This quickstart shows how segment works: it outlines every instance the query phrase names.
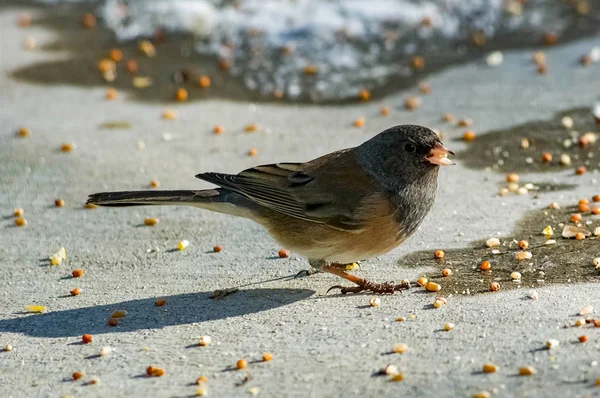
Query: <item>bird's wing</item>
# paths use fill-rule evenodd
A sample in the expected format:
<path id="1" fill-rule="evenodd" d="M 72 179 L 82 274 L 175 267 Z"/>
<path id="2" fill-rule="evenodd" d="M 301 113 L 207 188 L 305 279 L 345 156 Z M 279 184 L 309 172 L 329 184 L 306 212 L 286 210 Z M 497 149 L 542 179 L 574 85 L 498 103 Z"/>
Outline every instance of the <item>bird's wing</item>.
<path id="1" fill-rule="evenodd" d="M 217 173 L 205 173 L 197 175 L 196 177 L 222 187 L 245 197 L 253 202 L 270 209 L 290 216 L 317 223 L 321 223 L 340 230 L 354 231 L 362 229 L 364 220 L 360 211 L 360 202 L 374 193 L 372 181 L 359 168 L 350 149 L 330 154 L 307 163 L 281 163 L 257 166 L 243 171 L 236 175 Z"/>

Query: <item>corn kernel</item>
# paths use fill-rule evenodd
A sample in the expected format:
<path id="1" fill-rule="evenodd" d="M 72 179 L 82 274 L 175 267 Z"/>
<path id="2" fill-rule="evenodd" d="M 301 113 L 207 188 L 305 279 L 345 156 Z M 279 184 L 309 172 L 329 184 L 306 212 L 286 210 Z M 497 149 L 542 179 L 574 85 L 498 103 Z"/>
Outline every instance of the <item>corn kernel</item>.
<path id="1" fill-rule="evenodd" d="M 482 370 L 483 373 L 495 373 L 497 370 L 497 366 L 492 363 L 487 363 L 483 365 Z"/>
<path id="2" fill-rule="evenodd" d="M 519 375 L 522 376 L 529 376 L 533 375 L 537 373 L 537 371 L 534 367 L 530 366 L 526 367 L 523 367 L 519 368 Z"/>

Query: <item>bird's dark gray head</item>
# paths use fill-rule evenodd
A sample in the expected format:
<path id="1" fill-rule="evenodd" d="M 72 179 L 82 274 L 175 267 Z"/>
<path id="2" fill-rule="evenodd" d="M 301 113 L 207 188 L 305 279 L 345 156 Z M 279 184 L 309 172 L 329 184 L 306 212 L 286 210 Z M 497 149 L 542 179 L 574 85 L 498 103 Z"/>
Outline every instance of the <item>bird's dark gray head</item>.
<path id="1" fill-rule="evenodd" d="M 439 166 L 455 164 L 446 156 L 453 153 L 444 147 L 438 135 L 428 128 L 416 125 L 399 125 L 390 128 L 380 133 L 368 141 L 356 148 L 358 161 L 369 174 L 389 188 L 395 188 L 409 185 L 422 179 L 435 181 Z"/>

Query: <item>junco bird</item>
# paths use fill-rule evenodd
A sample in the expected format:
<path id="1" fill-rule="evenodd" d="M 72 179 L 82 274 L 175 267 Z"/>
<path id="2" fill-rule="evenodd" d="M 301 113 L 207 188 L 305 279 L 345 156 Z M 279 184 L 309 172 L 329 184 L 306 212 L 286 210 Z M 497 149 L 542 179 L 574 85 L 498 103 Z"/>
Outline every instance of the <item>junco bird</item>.
<path id="1" fill-rule="evenodd" d="M 396 247 L 414 233 L 432 207 L 436 195 L 438 167 L 455 164 L 446 156 L 453 153 L 442 145 L 438 136 L 428 128 L 415 125 L 399 125 L 386 130 L 357 147 L 334 152 L 305 163 L 280 163 L 257 166 L 233 175 L 210 172 L 195 176 L 220 187 L 215 189 L 166 191 L 133 191 L 98 193 L 89 196 L 88 203 L 104 206 L 163 205 L 188 205 L 250 219 L 262 225 L 282 245 L 308 258 L 312 268 L 335 274 L 357 285 L 340 289 L 342 293 L 366 291 L 377 293 L 391 293 L 404 287 L 388 283 L 374 283 L 345 272 L 343 265 L 384 254 Z"/>

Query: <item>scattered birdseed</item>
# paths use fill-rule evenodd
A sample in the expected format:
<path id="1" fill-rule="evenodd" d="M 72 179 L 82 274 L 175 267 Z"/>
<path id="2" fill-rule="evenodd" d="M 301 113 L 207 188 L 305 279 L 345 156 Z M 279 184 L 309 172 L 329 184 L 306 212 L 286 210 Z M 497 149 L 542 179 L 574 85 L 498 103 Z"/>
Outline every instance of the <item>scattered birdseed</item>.
<path id="1" fill-rule="evenodd" d="M 497 238 L 491 238 L 486 241 L 486 246 L 492 248 L 490 247 L 495 247 L 500 245 L 500 240 Z"/>
<path id="2" fill-rule="evenodd" d="M 236 362 L 236 367 L 238 370 L 243 369 L 247 367 L 247 362 L 243 359 L 241 359 Z"/>
<path id="3" fill-rule="evenodd" d="M 586 324 L 586 320 L 582 318 L 577 320 L 576 320 L 575 324 L 577 327 L 581 327 L 585 325 Z"/>
<path id="4" fill-rule="evenodd" d="M 213 339 L 209 336 L 201 336 L 199 339 L 198 345 L 203 347 L 208 345 L 211 344 L 212 340 Z"/>
<path id="5" fill-rule="evenodd" d="M 212 132 L 216 135 L 223 133 L 224 129 L 223 126 L 219 125 L 215 125 L 217 126 L 214 126 Z"/>
<path id="6" fill-rule="evenodd" d="M 588 315 L 592 313 L 593 313 L 593 307 L 590 305 L 586 305 L 579 311 L 579 315 Z"/>
<path id="7" fill-rule="evenodd" d="M 65 203 L 64 200 L 60 199 L 56 199 L 54 202 L 55 206 L 58 207 L 63 207 Z"/>
<path id="8" fill-rule="evenodd" d="M 119 322 L 119 320 L 115 318 L 109 318 L 108 323 L 108 324 L 110 327 L 114 327 L 118 326 Z"/>
<path id="9" fill-rule="evenodd" d="M 177 249 L 181 251 L 182 250 L 183 250 L 189 246 L 190 242 L 186 240 L 181 240 L 177 245 Z"/>
<path id="10" fill-rule="evenodd" d="M 154 304 L 156 306 L 164 306 L 166 304 L 166 300 L 164 299 L 157 299 Z"/>
<path id="11" fill-rule="evenodd" d="M 360 101 L 369 101 L 371 97 L 371 95 L 370 91 L 366 89 L 363 89 L 359 91 L 358 97 Z"/>
<path id="12" fill-rule="evenodd" d="M 400 382 L 404 380 L 404 377 L 402 373 L 398 373 L 393 375 L 390 380 L 394 382 Z"/>
<path id="13" fill-rule="evenodd" d="M 575 234 L 575 239 L 578 240 L 584 240 L 586 238 L 586 234 L 582 233 L 583 232 L 579 232 Z"/>
<path id="14" fill-rule="evenodd" d="M 381 373 L 388 375 L 394 375 L 399 374 L 399 371 L 396 365 L 388 364 L 383 370 Z"/>
<path id="15" fill-rule="evenodd" d="M 532 258 L 532 253 L 527 251 L 523 251 L 515 253 L 515 259 L 519 261 L 523 260 L 527 260 Z"/>
<path id="16" fill-rule="evenodd" d="M 72 152 L 75 147 L 76 146 L 72 143 L 65 143 L 61 145 L 60 150 L 63 152 L 67 153 Z"/>
<path id="17" fill-rule="evenodd" d="M 140 88 L 138 89 L 150 87 L 153 83 L 152 77 L 136 76 L 132 78 L 132 86 L 135 88 Z"/>
<path id="18" fill-rule="evenodd" d="M 501 287 L 499 283 L 497 282 L 492 282 L 490 285 L 490 291 L 496 292 L 494 291 L 499 291 Z"/>
<path id="19" fill-rule="evenodd" d="M 547 152 L 543 152 L 545 153 L 542 153 L 541 158 L 542 163 L 550 163 L 552 160 L 552 154 Z"/>
<path id="20" fill-rule="evenodd" d="M 417 284 L 421 286 L 426 286 L 427 282 L 428 284 L 428 279 L 424 277 L 421 277 L 416 280 Z"/>
<path id="21" fill-rule="evenodd" d="M 586 335 L 582 335 L 578 337 L 578 341 L 581 343 L 583 343 L 587 342 L 588 339 Z"/>
<path id="22" fill-rule="evenodd" d="M 146 368 L 146 373 L 148 377 L 160 377 L 164 375 L 165 374 L 165 370 L 163 368 L 159 368 L 152 366 L 150 366 Z"/>
<path id="23" fill-rule="evenodd" d="M 14 221 L 15 225 L 19 227 L 22 227 L 27 225 L 27 223 L 26 219 L 19 217 L 17 218 L 15 218 Z"/>
<path id="24" fill-rule="evenodd" d="M 258 126 L 255 124 L 249 124 L 245 126 L 244 129 L 245 132 L 256 132 L 258 130 Z"/>
<path id="25" fill-rule="evenodd" d="M 202 385 L 202 383 L 206 383 L 208 380 L 206 376 L 200 376 L 195 380 L 195 384 L 198 385 Z"/>
<path id="26" fill-rule="evenodd" d="M 452 323 L 445 323 L 443 328 L 444 328 L 445 331 L 450 331 L 454 329 L 455 325 Z"/>
<path id="27" fill-rule="evenodd" d="M 506 181 L 509 183 L 518 183 L 519 181 L 519 175 L 514 173 L 511 173 L 506 176 Z"/>
<path id="28" fill-rule="evenodd" d="M 360 117 L 356 119 L 355 119 L 353 123 L 354 126 L 358 128 L 363 127 L 365 124 L 365 119 L 364 117 Z"/>
<path id="29" fill-rule="evenodd" d="M 162 115 L 162 119 L 165 120 L 173 120 L 177 118 L 177 114 L 174 110 L 168 109 L 167 109 L 163 111 Z"/>
<path id="30" fill-rule="evenodd" d="M 70 289 L 70 293 L 72 296 L 76 296 L 80 294 L 81 293 L 81 289 L 79 288 L 75 288 L 71 290 Z"/>
<path id="31" fill-rule="evenodd" d="M 551 349 L 558 347 L 560 344 L 560 342 L 558 340 L 554 339 L 548 339 L 545 344 L 546 348 Z"/>
<path id="32" fill-rule="evenodd" d="M 272 354 L 269 352 L 265 352 L 267 353 L 263 353 L 262 359 L 264 362 L 271 361 L 273 358 Z"/>
<path id="33" fill-rule="evenodd" d="M 600 214 L 600 209 L 599 207 L 595 207 L 591 209 L 591 213 L 595 215 L 596 215 Z"/>
<path id="34" fill-rule="evenodd" d="M 93 336 L 89 334 L 85 334 L 82 336 L 82 340 L 83 344 L 88 344 L 92 342 L 93 338 Z"/>
<path id="35" fill-rule="evenodd" d="M 107 88 L 105 92 L 105 99 L 108 100 L 114 100 L 117 98 L 118 94 L 117 90 L 113 88 Z"/>
<path id="36" fill-rule="evenodd" d="M 23 127 L 22 127 L 17 130 L 16 135 L 18 137 L 25 138 L 30 136 L 30 129 Z"/>
<path id="37" fill-rule="evenodd" d="M 78 380 L 82 378 L 83 377 L 83 373 L 81 372 L 74 372 L 72 375 L 73 380 Z"/>
<path id="38" fill-rule="evenodd" d="M 522 240 L 518 242 L 518 244 L 519 248 L 523 250 L 527 249 L 529 247 L 529 243 L 525 240 Z"/>
<path id="39" fill-rule="evenodd" d="M 289 252 L 286 250 L 282 249 L 278 251 L 278 256 L 281 258 L 285 258 L 289 257 Z"/>
<path id="40" fill-rule="evenodd" d="M 420 83 L 419 85 L 419 89 L 422 94 L 427 95 L 431 93 L 431 87 L 429 84 L 425 83 Z"/>
<path id="41" fill-rule="evenodd" d="M 216 246 L 214 246 L 213 251 L 214 252 L 216 252 L 217 253 L 222 251 L 223 249 L 223 247 L 218 245 Z"/>
<path id="42" fill-rule="evenodd" d="M 420 106 L 422 102 L 421 98 L 417 97 L 409 97 L 404 100 L 403 104 L 405 109 L 409 110 L 413 110 Z"/>
<path id="43" fill-rule="evenodd" d="M 501 65 L 503 62 L 503 56 L 502 52 L 498 51 L 495 51 L 491 53 L 486 57 L 486 63 L 491 67 L 495 67 Z"/>
<path id="44" fill-rule="evenodd" d="M 460 127 L 468 127 L 472 125 L 473 123 L 472 119 L 468 118 L 462 118 L 464 119 L 459 119 L 457 122 L 457 126 Z"/>
<path id="45" fill-rule="evenodd" d="M 537 373 L 537 371 L 534 367 L 530 366 L 526 367 L 523 367 L 519 368 L 519 375 L 522 376 L 529 376 L 533 375 Z"/>
<path id="46" fill-rule="evenodd" d="M 74 278 L 78 278 L 82 276 L 83 276 L 84 270 L 80 268 L 72 271 L 72 277 Z"/>
<path id="47" fill-rule="evenodd" d="M 100 383 L 100 379 L 97 377 L 95 376 L 93 377 L 86 383 L 92 385 L 96 385 Z"/>
<path id="48" fill-rule="evenodd" d="M 538 292 L 534 290 L 535 291 L 530 291 L 527 296 L 531 299 L 533 300 L 537 300 L 539 297 Z"/>
<path id="49" fill-rule="evenodd" d="M 596 257 L 598 258 L 594 258 L 592 262 L 593 264 L 596 268 L 600 267 L 600 257 Z"/>
<path id="50" fill-rule="evenodd" d="M 522 275 L 521 274 L 521 273 L 515 271 L 510 274 L 510 276 L 513 280 L 518 281 L 520 280 Z"/>
<path id="51" fill-rule="evenodd" d="M 480 265 L 480 269 L 483 270 L 489 270 L 491 269 L 491 265 L 489 261 L 483 261 Z"/>
<path id="52" fill-rule="evenodd" d="M 442 272 L 442 276 L 447 277 L 452 275 L 453 273 L 453 271 L 452 270 L 448 268 L 444 268 L 443 270 L 442 268 L 441 274 Z"/>
<path id="53" fill-rule="evenodd" d="M 93 209 L 97 208 L 97 205 L 90 203 L 86 203 L 84 206 L 84 208 L 89 209 Z"/>
<path id="54" fill-rule="evenodd" d="M 407 344 L 401 343 L 393 346 L 392 352 L 402 354 L 408 350 L 408 348 Z"/>
<path id="55" fill-rule="evenodd" d="M 483 365 L 482 370 L 483 373 L 494 373 L 497 371 L 497 367 L 495 364 L 491 363 L 487 363 Z"/>
<path id="56" fill-rule="evenodd" d="M 426 290 L 432 292 L 436 292 L 440 290 L 441 290 L 441 285 L 437 284 L 439 283 L 431 282 L 427 282 L 427 283 L 425 286 Z"/>
<path id="57" fill-rule="evenodd" d="M 117 310 L 113 312 L 112 312 L 110 316 L 110 317 L 115 318 L 122 318 L 126 316 L 128 312 L 125 310 Z"/>
<path id="58" fill-rule="evenodd" d="M 211 83 L 211 80 L 209 76 L 201 76 L 198 81 L 198 83 L 199 87 L 204 88 L 206 88 L 210 87 Z"/>
<path id="59" fill-rule="evenodd" d="M 447 122 L 451 122 L 454 118 L 453 114 L 447 113 L 442 116 L 442 121 Z"/>
<path id="60" fill-rule="evenodd" d="M 260 388 L 258 387 L 252 387 L 250 388 L 249 388 L 248 392 L 252 395 L 258 395 L 259 391 L 260 393 Z"/>
<path id="61" fill-rule="evenodd" d="M 93 28 L 96 24 L 96 19 L 94 15 L 90 13 L 86 13 L 82 15 L 82 17 L 81 22 L 83 27 L 87 29 L 89 29 Z"/>
<path id="62" fill-rule="evenodd" d="M 180 88 L 176 91 L 174 99 L 179 102 L 183 102 L 187 101 L 188 97 L 188 91 L 184 88 Z"/>
<path id="63" fill-rule="evenodd" d="M 475 139 L 475 134 L 474 132 L 469 130 L 470 131 L 465 131 L 462 136 L 462 140 L 465 141 L 471 141 Z"/>
<path id="64" fill-rule="evenodd" d="M 434 308 L 440 308 L 445 305 L 447 304 L 447 300 L 439 297 L 434 300 L 433 305 Z"/>
<path id="65" fill-rule="evenodd" d="M 390 111 L 390 108 L 385 106 L 384 106 L 380 108 L 380 113 L 382 116 L 386 116 L 389 115 Z"/>
<path id="66" fill-rule="evenodd" d="M 445 252 L 441 250 L 436 250 L 434 253 L 434 258 L 437 259 L 443 259 L 445 256 Z"/>
<path id="67" fill-rule="evenodd" d="M 303 73 L 306 75 L 315 75 L 318 73 L 318 69 L 316 66 L 312 65 L 305 65 L 303 69 Z"/>
<path id="68" fill-rule="evenodd" d="M 195 392 L 195 395 L 198 396 L 203 396 L 207 395 L 207 390 L 204 388 L 197 388 Z"/>
<path id="69" fill-rule="evenodd" d="M 151 41 L 145 40 L 143 40 L 138 43 L 138 48 L 142 53 L 148 57 L 154 57 L 156 54 L 156 50 L 154 46 Z"/>
<path id="70" fill-rule="evenodd" d="M 577 222 L 581 221 L 582 217 L 581 214 L 572 214 L 570 218 L 570 221 L 573 222 Z"/>
<path id="71" fill-rule="evenodd" d="M 573 119 L 571 117 L 567 116 L 566 116 L 561 119 L 561 123 L 566 129 L 570 129 L 573 127 L 574 123 Z"/>
<path id="72" fill-rule="evenodd" d="M 256 148 L 252 148 L 248 150 L 247 154 L 252 157 L 257 155 L 258 151 Z"/>
<path id="73" fill-rule="evenodd" d="M 382 301 L 378 298 L 372 298 L 369 300 L 369 304 L 371 307 L 375 307 L 380 306 L 381 302 Z"/>
<path id="74" fill-rule="evenodd" d="M 424 68 L 425 64 L 424 58 L 421 56 L 413 56 L 410 61 L 410 64 L 412 68 L 416 70 L 420 70 Z"/>
<path id="75" fill-rule="evenodd" d="M 24 308 L 25 311 L 31 313 L 41 313 L 46 311 L 46 307 L 45 306 L 35 305 L 25 305 Z"/>
<path id="76" fill-rule="evenodd" d="M 104 346 L 106 347 L 102 347 L 99 353 L 100 356 L 105 356 L 109 355 L 112 351 L 112 348 L 108 346 Z"/>
<path id="77" fill-rule="evenodd" d="M 548 237 L 553 235 L 554 232 L 551 226 L 547 226 L 542 232 L 544 235 Z"/>
<path id="78" fill-rule="evenodd" d="M 158 219 L 154 218 L 145 218 L 144 221 L 144 225 L 148 226 L 152 226 L 156 225 L 159 221 Z"/>
<path id="79" fill-rule="evenodd" d="M 24 210 L 21 208 L 16 208 L 18 209 L 14 209 L 13 214 L 14 217 L 22 217 L 24 214 Z"/>
<path id="80" fill-rule="evenodd" d="M 402 322 L 406 321 L 406 317 L 397 317 L 395 320 L 395 322 Z"/>
<path id="81" fill-rule="evenodd" d="M 587 170 L 586 169 L 584 166 L 582 166 L 575 169 L 575 174 L 577 175 L 581 175 L 585 174 Z"/>
<path id="82" fill-rule="evenodd" d="M 12 345 L 8 344 L 6 344 L 4 348 L 4 351 L 9 352 L 11 352 L 13 349 Z"/>

